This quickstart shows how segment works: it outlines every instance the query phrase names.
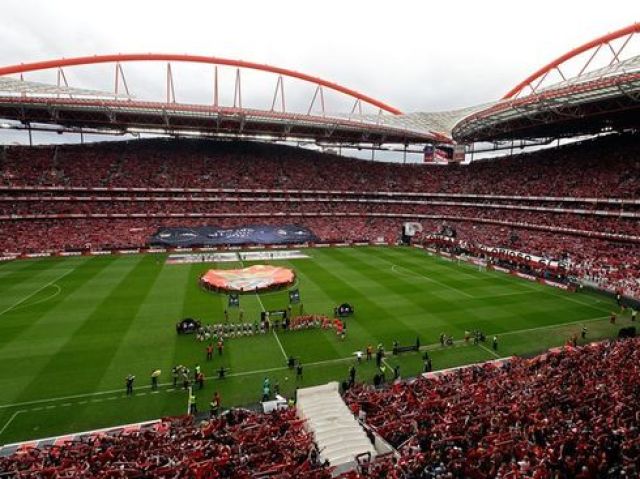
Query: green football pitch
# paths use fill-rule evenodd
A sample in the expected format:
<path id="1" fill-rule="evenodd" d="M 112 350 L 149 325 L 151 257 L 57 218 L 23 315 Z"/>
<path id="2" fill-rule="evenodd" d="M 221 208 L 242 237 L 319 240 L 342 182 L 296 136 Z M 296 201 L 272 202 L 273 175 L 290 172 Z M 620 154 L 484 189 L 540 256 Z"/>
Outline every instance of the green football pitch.
<path id="1" fill-rule="evenodd" d="M 347 336 L 343 341 L 331 330 L 287 331 L 227 340 L 223 355 L 206 362 L 204 345 L 191 336 L 176 336 L 175 323 L 183 317 L 196 317 L 205 323 L 222 322 L 228 297 L 200 290 L 197 278 L 209 268 L 239 268 L 239 263 L 176 265 L 166 264 L 164 255 L 106 256 L 22 260 L 0 264 L 0 444 L 147 420 L 186 413 L 187 393 L 171 386 L 171 366 L 200 364 L 207 377 L 203 391 L 196 391 L 198 408 L 205 411 L 214 391 L 220 392 L 224 407 L 254 404 L 260 399 L 263 377 L 279 382 L 282 394 L 290 395 L 295 388 L 346 378 L 350 366 L 355 363 L 354 352 L 381 343 L 390 351 L 394 339 L 401 344 L 414 344 L 418 336 L 423 349 L 429 349 L 435 370 L 517 354 L 532 354 L 563 343 L 586 324 L 589 340 L 615 335 L 619 327 L 630 321 L 625 315 L 613 327 L 607 319 L 615 304 L 602 296 L 561 291 L 496 272 L 481 271 L 470 265 L 453 263 L 414 248 L 362 247 L 356 248 L 321 248 L 304 250 L 311 258 L 271 262 L 295 269 L 305 313 L 331 314 L 333 307 L 346 301 L 354 305 L 357 314 L 348 320 Z M 251 294 L 240 297 L 246 321 L 255 321 L 263 309 L 285 309 L 289 301 L 287 291 L 259 295 Z M 389 368 L 399 365 L 402 377 L 416 376 L 422 369 L 421 353 L 407 353 L 385 358 Z M 482 329 L 489 338 L 498 334 L 499 346 L 496 354 L 489 343 L 477 346 L 461 341 L 465 330 Z M 357 381 L 371 381 L 376 369 L 373 361 L 357 365 Z M 284 361 L 291 354 L 304 364 L 303 380 L 297 380 Z M 159 391 L 150 391 L 150 372 L 157 368 L 163 370 Z M 136 376 L 134 397 L 125 397 L 124 378 L 130 373 Z M 443 331 L 457 340 L 453 346 L 441 347 L 437 339 Z M 229 369 L 229 376 L 221 381 L 213 376 L 221 364 Z"/>

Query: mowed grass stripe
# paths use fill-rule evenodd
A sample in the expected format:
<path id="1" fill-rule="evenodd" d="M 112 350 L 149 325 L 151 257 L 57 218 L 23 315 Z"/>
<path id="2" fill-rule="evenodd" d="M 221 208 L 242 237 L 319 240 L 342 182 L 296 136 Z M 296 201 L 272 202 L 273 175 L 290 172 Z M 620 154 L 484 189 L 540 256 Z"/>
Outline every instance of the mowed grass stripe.
<path id="1" fill-rule="evenodd" d="M 394 265 L 400 268 L 399 274 L 407 273 L 416 275 L 416 279 L 434 277 L 440 284 L 440 288 L 445 288 L 452 292 L 449 294 L 460 296 L 461 294 L 472 299 L 476 296 L 468 292 L 475 286 L 482 287 L 482 281 L 477 281 L 484 278 L 475 272 L 462 270 L 453 263 L 449 262 L 440 262 L 440 258 L 427 256 L 424 252 L 409 248 L 396 247 L 398 248 L 380 248 L 376 253 L 382 258 L 387 259 L 391 270 Z"/>
<path id="2" fill-rule="evenodd" d="M 212 364 L 208 366 L 214 371 L 220 367 L 229 368 L 229 373 L 243 373 L 260 369 L 276 368 L 284 366 L 286 362 L 275 337 L 272 333 L 268 334 L 230 339 L 225 341 L 224 351 L 222 357 L 217 354 Z M 228 296 L 219 294 L 222 310 L 227 309 L 230 323 L 240 323 L 239 312 L 242 311 L 242 323 L 250 323 L 259 322 L 264 307 L 269 308 L 259 296 L 253 293 L 240 294 L 240 308 L 228 308 Z M 220 263 L 219 268 L 224 269 L 234 269 L 250 267 L 255 264 L 266 264 L 262 261 L 254 262 L 240 261 L 229 263 Z M 280 309 L 286 308 L 286 304 L 278 304 L 275 308 Z M 213 294 L 203 290 L 202 294 L 208 295 Z"/>
<path id="3" fill-rule="evenodd" d="M 98 389 L 103 390 L 113 389 L 124 384 L 123 378 L 130 373 L 135 375 L 139 384 L 149 384 L 151 370 L 160 369 L 168 375 L 170 370 L 176 344 L 175 324 L 181 317 L 186 289 L 175 285 L 183 285 L 189 275 L 189 268 L 175 268 L 160 261 L 158 275 L 150 279 L 152 283 L 144 301 L 140 302 L 139 307 L 121 340 L 116 345 L 117 349 L 108 368 L 104 373 Z"/>
<path id="4" fill-rule="evenodd" d="M 279 333 L 280 340 L 287 352 L 306 363 L 334 357 L 341 357 L 344 353 L 344 347 L 339 346 L 334 329 L 327 330 L 297 331 L 287 331 Z M 315 279 L 315 274 L 308 274 L 302 266 L 312 266 L 314 261 L 306 259 L 286 262 L 282 265 L 295 270 L 298 281 L 298 288 L 301 293 L 301 300 L 306 314 L 317 314 L 332 317 L 333 313 L 332 306 L 338 305 L 339 299 L 329 296 L 321 287 Z M 353 327 L 353 335 L 361 335 L 366 336 L 365 330 L 355 322 L 350 322 L 348 326 Z M 288 293 L 284 292 L 279 304 L 288 305 Z M 276 299 L 270 295 L 265 299 L 272 304 Z M 299 307 L 294 305 L 292 309 L 295 314 Z"/>
<path id="5" fill-rule="evenodd" d="M 339 343 L 336 347 L 342 354 L 361 349 L 363 343 L 376 344 L 385 339 L 384 329 L 373 327 L 374 319 L 379 312 L 377 306 L 370 301 L 358 290 L 353 287 L 351 283 L 344 280 L 343 274 L 343 267 L 337 268 L 326 268 L 322 265 L 323 259 L 319 254 L 319 250 L 315 250 L 314 261 L 300 262 L 298 268 L 306 277 L 311 278 L 320 290 L 327 296 L 332 299 L 329 310 L 324 313 L 332 317 L 333 313 L 331 308 L 346 302 L 354 305 L 356 312 L 356 317 L 348 319 L 347 344 Z M 305 296 L 305 290 L 301 289 L 301 294 Z M 305 307 L 306 312 L 313 313 L 309 309 Z M 360 340 L 354 343 L 359 338 Z"/>
<path id="6" fill-rule="evenodd" d="M 521 282 L 531 294 L 523 296 L 506 296 L 474 298 L 459 297 L 456 305 L 444 311 L 439 311 L 443 317 L 446 327 L 442 332 L 458 337 L 465 331 L 476 329 L 498 332 L 511 330 L 514 326 L 513 320 L 517 318 L 517 325 L 519 329 L 545 325 L 550 325 L 593 317 L 593 308 L 578 308 L 565 301 L 572 293 L 547 294 L 548 287 L 534 284 L 529 285 L 519 278 L 509 278 L 511 282 Z M 400 264 L 413 272 L 417 268 L 431 270 L 431 263 L 436 259 L 430 257 L 414 264 L 401 257 L 403 250 L 399 249 L 381 249 L 375 253 L 376 258 L 385 259 L 390 264 Z M 453 263 L 446 263 L 438 269 L 449 268 L 448 272 L 442 272 L 442 278 L 457 274 L 459 266 Z M 472 278 L 467 284 L 471 287 L 477 283 Z M 429 307 L 432 310 L 440 305 L 432 302 Z M 478 276 L 487 274 L 484 272 L 476 272 Z M 380 269 L 384 269 L 384 265 L 380 264 Z"/>
<path id="7" fill-rule="evenodd" d="M 59 261 L 49 261 L 44 267 L 35 263 L 17 273 L 4 278 L 0 278 L 0 319 L 11 310 L 13 305 L 19 305 L 22 301 L 27 299 L 37 291 L 66 273 L 73 269 L 73 265 L 63 263 Z"/>
<path id="8" fill-rule="evenodd" d="M 512 284 L 502 284 L 502 289 L 524 288 L 531 295 L 515 296 L 482 297 L 472 300 L 461 299 L 462 303 L 475 307 L 475 313 L 482 310 L 488 315 L 493 315 L 508 321 L 494 323 L 499 329 L 509 330 L 513 328 L 512 324 L 507 323 L 515 317 L 519 319 L 518 327 L 531 327 L 539 325 L 541 321 L 545 324 L 556 324 L 594 316 L 594 309 L 589 305 L 579 308 L 568 302 L 572 298 L 572 293 L 563 292 L 546 286 L 528 282 L 519 278 L 504 275 Z M 422 269 L 423 262 L 413 262 L 398 256 L 399 250 L 387 250 L 380 253 L 382 257 L 386 257 L 407 269 L 413 271 L 418 271 Z M 449 272 L 447 278 L 455 274 L 459 266 L 454 263 L 445 263 L 442 267 L 449 267 Z M 497 275 L 503 273 L 491 272 L 478 272 L 477 275 Z M 430 257 L 431 262 L 438 258 Z M 595 312 L 599 312 L 596 307 Z"/>
<path id="9" fill-rule="evenodd" d="M 173 365 L 180 364 L 192 369 L 196 364 L 200 364 L 206 375 L 213 375 L 221 366 L 235 373 L 256 370 L 257 366 L 272 367 L 282 366 L 282 356 L 274 337 L 270 334 L 248 338 L 230 338 L 226 340 L 222 356 L 218 355 L 217 349 L 213 361 L 206 361 L 205 350 L 207 343 L 196 341 L 194 335 L 180 336 L 176 337 L 176 346 L 173 355 Z M 261 308 L 254 294 L 245 294 L 240 297 L 240 308 L 229 308 L 227 295 L 206 291 L 199 286 L 198 278 L 209 269 L 232 269 L 242 267 L 238 261 L 231 263 L 211 263 L 190 265 L 188 277 L 184 286 L 186 293 L 184 297 L 181 317 L 193 317 L 200 320 L 205 324 L 224 323 L 224 310 L 227 309 L 230 323 L 237 323 L 239 319 L 239 310 L 243 310 L 243 321 L 252 323 L 260 319 Z"/>
<path id="10" fill-rule="evenodd" d="M 421 321 L 419 317 L 416 324 L 427 337 L 423 337 L 423 342 L 435 342 L 441 332 L 460 337 L 465 330 L 482 328 L 486 331 L 493 325 L 495 319 L 500 319 L 503 315 L 500 310 L 492 311 L 487 314 L 478 314 L 477 305 L 483 303 L 481 299 L 471 298 L 463 294 L 470 285 L 475 283 L 474 275 L 468 275 L 469 279 L 464 286 L 460 285 L 461 291 L 452 299 L 444 299 L 439 291 L 433 291 L 439 287 L 419 280 L 423 276 L 429 273 L 422 273 L 414 283 L 418 288 L 419 294 L 408 293 L 408 297 L 413 297 L 423 310 L 428 319 Z M 354 255 L 361 257 L 368 262 L 373 270 L 394 272 L 392 268 L 399 258 L 385 255 L 388 250 L 384 249 L 355 251 Z M 431 273 L 440 277 L 451 274 L 450 270 L 442 274 L 440 267 Z M 422 261 L 430 271 L 432 259 L 423 257 Z M 406 284 L 406 276 L 401 276 Z"/>
<path id="11" fill-rule="evenodd" d="M 400 330 L 398 335 L 394 339 L 404 343 L 415 341 L 417 335 L 423 334 L 428 330 L 442 325 L 440 315 L 434 312 L 428 307 L 432 299 L 432 293 L 425 285 L 421 285 L 408 281 L 404 278 L 389 274 L 385 274 L 385 268 L 378 268 L 372 265 L 370 261 L 375 261 L 376 249 L 368 249 L 360 251 L 355 248 L 332 250 L 330 256 L 324 260 L 338 267 L 341 262 L 344 266 L 344 275 L 351 283 L 366 284 L 371 300 L 387 315 L 390 320 L 402 325 L 406 331 Z M 448 308 L 453 307 L 454 302 L 450 301 Z"/>
<path id="12" fill-rule="evenodd" d="M 528 299 L 511 296 L 502 297 L 493 299 L 489 298 L 469 297 L 465 295 L 458 295 L 453 301 L 441 300 L 430 300 L 423 306 L 431 311 L 436 311 L 441 319 L 439 326 L 441 332 L 459 338 L 464 332 L 479 329 L 486 331 L 502 331 L 517 313 L 522 310 L 522 302 Z M 376 251 L 376 259 L 385 263 L 377 263 L 378 268 L 383 270 L 395 264 L 400 264 L 409 271 L 415 272 L 414 266 L 405 262 L 398 254 L 391 254 L 390 250 Z M 451 266 L 437 268 L 432 274 L 437 274 L 444 281 L 456 273 L 457 266 L 452 264 Z M 421 262 L 422 270 L 430 270 L 434 259 L 430 257 L 423 257 Z M 457 288 L 471 288 L 477 283 L 470 274 L 470 280 L 462 286 L 459 282 Z M 524 317 L 520 327 L 530 327 L 536 323 L 530 324 Z M 509 307 L 510 303 L 518 306 L 517 311 L 512 311 Z M 474 275 L 481 275 L 485 273 L 478 272 Z M 425 288 L 430 291 L 431 284 Z M 422 275 L 429 274 L 422 271 Z M 396 250 L 395 253 L 403 250 Z"/>
<path id="13" fill-rule="evenodd" d="M 11 281 L 12 283 L 21 279 L 29 277 L 28 270 L 35 271 L 42 269 L 44 261 L 42 260 L 16 260 L 12 261 L 8 261 L 0 262 L 0 287 L 4 279 L 11 276 Z M 23 274 L 24 272 L 28 274 Z"/>
<path id="14" fill-rule="evenodd" d="M 124 378 L 128 373 L 136 376 L 135 386 L 139 391 L 141 387 L 150 385 L 150 373 L 157 368 L 162 371 L 161 382 L 170 381 L 173 362 L 178 341 L 176 341 L 175 323 L 181 318 L 187 290 L 187 283 L 191 278 L 191 268 L 164 264 L 164 258 L 158 257 L 159 271 L 151 288 L 136 314 L 125 335 L 117 346 L 117 350 L 97 389 L 101 391 L 122 389 L 120 394 L 124 393 Z M 156 418 L 159 414 L 184 414 L 186 400 L 175 395 L 164 394 L 158 397 L 147 396 L 146 400 L 130 401 L 126 407 L 133 409 L 128 413 L 136 416 L 138 421 Z M 95 415 L 95 407 L 88 403 L 82 410 L 74 413 L 75 428 L 90 423 Z M 108 416 L 97 426 L 108 425 Z"/>
<path id="15" fill-rule="evenodd" d="M 94 286 L 104 283 L 104 276 L 100 274 L 115 258 L 96 258 L 87 259 L 71 274 L 67 275 L 61 283 L 62 287 L 61 293 L 49 302 L 36 305 L 33 310 L 24 310 L 19 313 L 13 313 L 10 323 L 0 323 L 2 330 L 0 345 L 0 404 L 12 403 L 24 397 L 24 392 L 29 386 L 43 371 L 47 371 L 52 377 L 61 372 L 58 384 L 66 384 L 72 378 L 64 371 L 45 370 L 52 358 L 67 341 L 72 329 L 76 327 L 77 319 L 74 315 L 74 305 L 87 301 Z M 29 393 L 26 397 L 34 399 Z"/>
<path id="16" fill-rule="evenodd" d="M 58 324 L 52 324 L 48 319 L 58 317 L 67 318 L 71 315 L 67 309 L 69 298 L 89 281 L 100 274 L 109 263 L 102 258 L 91 258 L 77 264 L 76 268 L 57 282 L 60 289 L 60 293 L 47 301 L 31 305 L 25 304 L 6 313 L 0 321 L 0 370 L 9 363 L 15 367 L 19 366 L 11 362 L 12 358 L 23 359 L 49 351 L 53 340 L 64 329 Z M 7 377 L 0 373 L 0 379 Z M 32 364 L 27 364 L 27 371 Z"/>
<path id="17" fill-rule="evenodd" d="M 98 292 L 101 299 L 93 303 L 93 307 L 77 318 L 76 324 L 68 332 L 67 340 L 57 352 L 42 371 L 21 394 L 20 400 L 81 393 L 95 390 L 112 359 L 120 342 L 126 333 L 153 283 L 159 268 L 152 255 L 129 258 L 125 257 L 116 259 L 103 273 L 110 281 L 111 285 Z M 108 277 L 113 267 L 115 276 Z M 74 380 L 68 381 L 70 375 Z"/>
<path id="18" fill-rule="evenodd" d="M 381 342 L 389 349 L 393 340 L 415 341 L 413 330 L 420 331 L 422 344 L 431 344 L 434 367 L 439 368 L 492 358 L 491 354 L 473 345 L 444 348 L 434 345 L 441 330 L 461 340 L 465 327 L 481 324 L 488 334 L 503 331 L 498 354 L 530 352 L 563 343 L 568 332 L 579 331 L 583 319 L 593 336 L 615 334 L 616 328 L 629 323 L 627 316 L 616 327 L 606 328 L 606 321 L 591 321 L 614 303 L 582 294 L 569 295 L 494 272 L 479 272 L 472 268 L 439 260 L 413 248 L 359 248 L 309 250 L 313 259 L 269 262 L 276 265 L 290 265 L 296 270 L 305 311 L 331 314 L 332 307 L 348 300 L 356 306 L 356 317 L 347 320 L 347 339 L 341 342 L 334 331 L 314 330 L 278 333 L 285 349 L 305 363 L 305 379 L 298 383 L 286 366 L 273 335 L 228 339 L 223 356 L 206 363 L 203 343 L 196 342 L 193 336 L 177 337 L 174 322 L 189 315 L 207 322 L 221 322 L 227 297 L 200 290 L 197 277 L 209 268 L 237 268 L 241 263 L 178 265 L 163 265 L 164 256 L 150 256 L 158 270 L 153 274 L 139 271 L 150 289 L 146 295 L 142 289 L 125 297 L 114 293 L 143 261 L 140 256 L 93 258 L 86 265 L 107 260 L 111 263 L 91 278 L 85 265 L 62 279 L 66 282 L 77 279 L 83 284 L 66 297 L 65 288 L 57 297 L 39 304 L 32 304 L 52 293 L 46 289 L 24 303 L 30 307 L 10 312 L 11 316 L 27 325 L 7 345 L 0 333 L 0 366 L 0 405 L 15 405 L 0 409 L 0 429 L 22 403 L 56 397 L 62 398 L 56 402 L 37 403 L 40 410 L 18 415 L 0 438 L 0 442 L 94 428 L 185 412 L 186 394 L 179 390 L 151 394 L 145 388 L 135 398 L 123 398 L 125 374 L 130 371 L 137 375 L 136 387 L 148 387 L 151 368 L 163 368 L 162 383 L 170 382 L 169 365 L 180 362 L 192 368 L 199 361 L 208 377 L 221 365 L 230 366 L 232 376 L 224 380 L 207 379 L 204 391 L 196 391 L 200 408 L 205 408 L 214 391 L 221 391 L 224 406 L 245 404 L 259 400 L 263 376 L 279 381 L 284 394 L 292 393 L 296 384 L 304 386 L 345 378 L 355 350 Z M 131 325 L 115 334 L 98 326 L 75 338 L 73 334 L 100 311 L 105 321 L 120 314 L 121 303 L 141 303 L 141 307 L 125 306 L 131 310 Z M 416 277 L 392 275 L 390 265 L 398 263 L 444 282 L 457 281 L 456 285 L 478 297 L 473 299 Z M 419 353 L 388 358 L 390 365 L 400 364 L 404 376 L 418 374 L 422 367 Z M 258 319 L 261 308 L 254 294 L 240 297 L 246 321 Z M 267 309 L 283 309 L 288 303 L 287 291 L 260 295 Z M 61 272 L 85 258 L 34 260 L 45 270 L 55 263 Z M 374 361 L 358 366 L 358 378 L 370 381 L 375 371 Z M 95 381 L 89 377 L 96 353 L 112 357 L 98 368 Z M 557 328 L 514 331 L 572 320 L 580 322 Z M 62 399 L 75 393 L 91 395 L 80 399 Z M 114 389 L 112 402 L 105 395 L 91 396 Z M 230 320 L 238 321 L 234 310 Z"/>
<path id="19" fill-rule="evenodd" d="M 362 340 L 358 340 L 357 334 L 351 334 L 351 326 L 360 327 L 370 333 L 368 335 L 386 342 L 399 336 L 415 338 L 419 331 L 401 321 L 397 310 L 403 302 L 405 307 L 408 302 L 384 286 L 375 286 L 375 280 L 355 270 L 348 261 L 336 259 L 341 253 L 337 250 L 326 250 L 320 251 L 316 255 L 317 261 L 313 266 L 318 269 L 323 269 L 328 276 L 333 277 L 333 282 L 343 286 L 339 288 L 344 294 L 342 302 L 348 302 L 353 304 L 356 311 L 357 318 L 348 321 L 348 328 L 347 340 L 341 349 L 345 352 L 350 352 L 366 347 Z M 394 330 L 396 334 L 389 334 Z"/>
<path id="20" fill-rule="evenodd" d="M 394 269 L 395 263 L 385 258 L 382 249 L 361 249 L 354 248 L 350 250 L 341 250 L 341 255 L 348 251 L 349 255 L 356 263 L 349 264 L 358 271 L 362 270 L 368 272 L 368 277 L 381 284 L 388 284 L 394 286 L 394 292 L 400 296 L 404 297 L 423 308 L 428 304 L 430 310 L 434 307 L 434 303 L 441 305 L 443 310 L 450 309 L 453 304 L 459 304 L 461 297 L 470 297 L 464 288 L 453 288 L 440 281 L 436 281 L 429 276 L 443 277 L 441 273 L 419 274 L 408 271 L 414 277 L 409 277 L 405 274 L 399 274 Z"/>
<path id="21" fill-rule="evenodd" d="M 490 326 L 480 322 L 488 319 L 474 313 L 476 300 L 466 295 L 463 288 L 453 299 L 445 299 L 439 291 L 434 291 L 438 286 L 418 281 L 412 282 L 405 277 L 401 276 L 393 281 L 402 288 L 396 287 L 396 293 L 412 300 L 423 312 L 419 315 L 407 316 L 405 321 L 411 321 L 420 332 L 422 336 L 422 342 L 435 342 L 441 332 L 458 336 L 469 327 L 463 323 L 470 320 L 475 324 L 474 329 L 484 326 Z M 360 258 L 368 265 L 373 275 L 375 271 L 391 271 L 394 264 L 395 258 L 387 259 L 385 255 L 385 249 L 353 251 L 354 256 Z M 405 343 L 411 338 L 402 338 Z M 389 274 L 390 279 L 398 275 Z M 383 279 L 386 275 L 379 275 Z M 442 273 L 437 275 L 442 278 Z M 470 279 L 475 280 L 471 275 Z M 456 289 L 465 287 L 460 286 Z"/>
<path id="22" fill-rule="evenodd" d="M 596 312 L 607 314 L 612 311 L 608 306 L 613 303 L 613 301 L 609 301 L 601 297 L 595 297 L 589 294 L 580 294 L 568 293 L 559 289 L 548 287 L 544 289 L 544 293 L 551 297 L 562 298 L 580 307 L 589 309 L 592 313 Z M 531 283 L 527 283 L 527 287 L 531 288 L 540 287 Z"/>
<path id="23" fill-rule="evenodd" d="M 479 298 L 476 304 L 476 311 L 483 310 L 490 315 L 496 315 L 508 321 L 496 322 L 497 330 L 507 331 L 514 328 L 509 319 L 518 318 L 518 329 L 543 325 L 553 325 L 597 316 L 607 311 L 606 307 L 591 300 L 583 301 L 574 294 L 507 275 L 499 272 L 477 272 L 478 275 L 488 275 L 499 278 L 504 277 L 512 284 L 502 284 L 502 291 L 506 287 L 511 289 L 518 288 L 529 291 L 531 295 L 515 296 L 501 296 L 499 292 L 496 298 L 486 297 Z M 400 249 L 388 249 L 381 252 L 381 256 L 386 256 L 409 270 L 420 271 L 422 262 L 411 262 L 399 256 Z M 450 274 L 455 274 L 459 266 L 454 263 L 446 262 L 441 266 L 450 268 Z M 438 258 L 429 257 L 433 261 Z"/>
<path id="24" fill-rule="evenodd" d="M 479 271 L 464 262 L 457 263 L 438 256 L 431 255 L 423 250 L 412 248 L 397 247 L 381 249 L 380 255 L 387 258 L 390 262 L 418 276 L 425 275 L 434 275 L 443 283 L 452 288 L 464 288 L 474 298 L 482 296 L 482 291 L 488 282 L 489 287 L 498 283 L 502 286 L 502 293 L 507 289 L 513 292 L 526 290 L 526 288 L 520 281 L 503 274 L 491 271 Z"/>

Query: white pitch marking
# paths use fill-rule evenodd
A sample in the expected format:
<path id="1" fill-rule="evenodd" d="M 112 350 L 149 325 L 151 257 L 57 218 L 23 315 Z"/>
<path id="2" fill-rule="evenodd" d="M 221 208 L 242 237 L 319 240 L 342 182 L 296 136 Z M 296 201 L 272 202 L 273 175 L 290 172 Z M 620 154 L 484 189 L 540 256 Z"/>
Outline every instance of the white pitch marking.
<path id="1" fill-rule="evenodd" d="M 502 294 L 490 295 L 480 296 L 476 298 L 478 299 L 488 299 L 504 297 L 533 294 L 536 292 L 538 292 L 542 293 L 542 291 L 530 290 L 526 290 L 528 291 L 523 291 L 507 293 Z"/>
<path id="2" fill-rule="evenodd" d="M 275 338 L 279 346 L 285 360 L 289 359 L 288 358 L 288 357 L 285 350 L 284 349 L 276 332 L 272 327 L 272 331 Z"/>
<path id="3" fill-rule="evenodd" d="M 389 368 L 389 370 L 393 371 L 393 367 L 387 362 L 386 358 L 382 358 L 382 362 L 385 366 Z"/>
<path id="4" fill-rule="evenodd" d="M 551 325 L 531 328 L 500 333 L 494 333 L 493 335 L 505 336 L 509 335 L 529 332 L 547 329 L 559 328 L 564 326 L 568 326 L 576 324 L 591 322 L 606 319 L 610 316 L 601 316 L 599 317 L 592 318 L 581 320 L 579 320 Z"/>
<path id="5" fill-rule="evenodd" d="M 574 293 L 564 292 L 557 290 L 555 292 L 565 294 L 556 294 L 548 287 L 544 287 L 544 286 L 540 289 L 531 285 L 527 281 L 523 281 L 522 285 L 533 291 L 538 291 L 553 297 L 556 298 L 560 298 L 585 306 L 601 311 L 605 312 L 607 309 L 584 302 L 569 296 L 576 294 Z"/>
<path id="6" fill-rule="evenodd" d="M 500 356 L 494 351 L 481 344 L 478 344 L 480 347 L 481 348 L 491 354 L 495 357 L 499 359 L 500 359 Z"/>
<path id="7" fill-rule="evenodd" d="M 39 404 L 84 398 L 99 395 L 111 394 L 122 391 L 118 389 L 81 394 L 64 397 L 59 397 L 29 401 L 18 403 L 0 405 L 0 409 L 5 409 L 15 407 L 21 407 Z M 547 329 L 559 328 L 576 324 L 591 322 L 605 319 L 610 316 L 602 316 L 593 318 L 538 327 L 504 332 L 487 334 L 487 337 L 494 336 L 505 336 Z M 225 377 L 240 377 L 250 375 L 267 373 L 288 370 L 287 366 L 240 372 L 229 374 Z M 305 363 L 306 367 L 318 366 L 349 361 L 355 361 L 354 357 L 350 356 L 341 358 Z M 440 343 L 434 343 L 429 345 L 425 345 L 420 348 L 421 351 L 430 350 L 436 350 L 441 348 Z M 158 387 L 172 386 L 173 382 L 160 383 Z M 454 341 L 454 345 L 464 343 L 463 339 Z M 204 377 L 206 379 L 216 379 L 217 375 Z M 139 386 L 138 389 L 148 389 L 152 386 Z M 44 409 L 44 407 L 37 407 L 30 410 L 35 411 Z M 172 388 L 168 388 L 163 391 L 170 392 L 176 391 Z M 117 399 L 118 396 L 107 398 L 105 400 Z M 85 404 L 89 401 L 83 401 L 76 404 Z M 120 396 L 122 399 L 126 396 Z"/>
<path id="8" fill-rule="evenodd" d="M 58 285 L 54 283 L 55 284 L 51 285 L 58 289 L 55 293 L 45 298 L 43 298 L 35 302 L 26 304 L 23 304 L 17 307 L 14 307 L 14 309 L 19 309 L 28 308 L 35 305 L 48 301 L 54 298 L 60 294 L 62 290 L 62 288 Z"/>
<path id="9" fill-rule="evenodd" d="M 75 268 L 65 272 L 65 273 L 56 278 L 34 291 L 11 306 L 0 312 L 0 316 L 1 316 L 23 303 L 30 298 L 45 288 L 55 283 L 61 279 L 75 270 Z"/>
<path id="10" fill-rule="evenodd" d="M 25 410 L 19 410 L 15 412 L 14 413 L 0 431 L 0 435 L 2 435 L 4 432 L 13 421 L 18 415 L 25 412 Z"/>
<path id="11" fill-rule="evenodd" d="M 476 297 L 464 291 L 433 279 L 425 275 L 407 269 L 395 264 L 391 265 L 391 270 L 397 274 L 411 277 L 415 277 L 417 276 L 425 279 L 428 281 L 441 286 L 457 292 L 462 294 L 470 298 L 476 299 Z M 409 271 L 409 274 L 398 271 L 394 268 L 400 268 Z"/>
<path id="12" fill-rule="evenodd" d="M 275 330 L 275 329 L 272 328 L 272 332 L 282 353 L 285 360 L 289 359 L 288 358 L 286 351 L 285 351 L 281 342 Z M 255 295 L 258 301 L 263 312 L 267 311 L 266 310 L 259 293 L 257 292 L 256 291 Z M 240 259 L 240 263 L 244 269 L 244 263 L 242 259 Z"/>

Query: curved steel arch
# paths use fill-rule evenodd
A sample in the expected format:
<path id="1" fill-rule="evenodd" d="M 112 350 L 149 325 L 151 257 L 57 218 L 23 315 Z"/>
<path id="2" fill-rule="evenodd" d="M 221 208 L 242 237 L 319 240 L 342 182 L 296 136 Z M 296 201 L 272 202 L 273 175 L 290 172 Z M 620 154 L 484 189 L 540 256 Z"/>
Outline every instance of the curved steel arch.
<path id="1" fill-rule="evenodd" d="M 503 96 L 503 100 L 511 99 L 523 90 L 527 86 L 531 85 L 534 81 L 542 78 L 551 71 L 567 61 L 593 48 L 607 44 L 613 40 L 628 35 L 632 35 L 636 33 L 640 33 L 640 23 L 635 23 L 626 27 L 594 39 L 578 47 L 573 49 L 544 66 L 523 80 Z"/>
<path id="2" fill-rule="evenodd" d="M 157 53 L 134 53 L 130 54 L 117 54 L 88 56 L 58 59 L 0 67 L 0 76 L 4 75 L 71 66 L 87 65 L 105 63 L 115 63 L 141 61 L 172 61 L 210 64 L 215 65 L 222 65 L 268 72 L 298 79 L 319 85 L 355 98 L 366 103 L 377 107 L 386 112 L 396 115 L 402 114 L 401 111 L 385 103 L 346 87 L 317 77 L 292 70 L 259 63 L 230 59 L 197 55 Z"/>

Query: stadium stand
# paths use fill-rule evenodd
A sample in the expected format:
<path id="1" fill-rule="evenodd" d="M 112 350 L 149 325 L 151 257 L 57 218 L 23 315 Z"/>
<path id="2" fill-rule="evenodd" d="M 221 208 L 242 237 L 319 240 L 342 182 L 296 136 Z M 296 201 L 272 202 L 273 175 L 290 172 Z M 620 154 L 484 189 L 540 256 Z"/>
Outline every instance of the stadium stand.
<path id="1" fill-rule="evenodd" d="M 489 246 L 501 246 L 552 258 L 571 257 L 575 274 L 612 290 L 621 290 L 632 296 L 639 295 L 637 245 L 640 241 L 640 171 L 638 135 L 612 135 L 541 151 L 464 165 L 405 165 L 357 160 L 293 147 L 245 142 L 216 142 L 160 139 L 78 145 L 26 147 L 10 146 L 0 150 L 0 253 L 9 254 L 145 247 L 158 227 L 215 225 L 224 227 L 251 224 L 297 224 L 310 228 L 322 242 L 396 242 L 404 221 L 420 221 L 427 233 L 439 232 L 446 224 L 455 228 L 460 239 Z"/>
<path id="2" fill-rule="evenodd" d="M 8 457 L 0 457 L 0 478 L 114 478 L 118 477 L 139 478 L 165 478 L 186 477 L 198 479 L 274 477 L 307 477 L 312 479 L 331 478 L 331 470 L 320 462 L 310 434 L 305 431 L 302 420 L 298 419 L 294 409 L 277 411 L 270 414 L 261 414 L 245 410 L 237 409 L 200 424 L 194 424 L 192 416 L 164 419 L 152 429 L 124 431 L 117 435 L 97 434 L 43 448 L 24 448 Z"/>
<path id="3" fill-rule="evenodd" d="M 127 430 L 116 435 L 94 434 L 41 447 L 23 447 L 8 457 L 0 457 L 0 478 L 128 477 L 166 478 L 171 477 L 215 478 L 232 477 L 327 478 L 338 475 L 345 479 L 387 478 L 438 478 L 517 479 L 638 477 L 640 469 L 640 407 L 637 400 L 640 389 L 640 339 L 625 339 L 553 350 L 530 359 L 517 358 L 422 375 L 418 378 L 379 387 L 357 384 L 345 393 L 344 400 L 350 409 L 370 429 L 394 447 L 398 454 L 384 454 L 347 472 L 334 471 L 323 459 L 295 408 L 266 414 L 237 409 L 196 426 L 191 417 L 163 419 L 152 428 Z"/>
<path id="4" fill-rule="evenodd" d="M 491 478 L 564 478 L 637 477 L 640 472 L 640 438 L 638 426 L 640 411 L 636 398 L 640 390 L 639 362 L 640 358 L 639 339 L 595 343 L 581 348 L 565 348 L 530 359 L 515 358 L 505 363 L 489 363 L 444 374 L 430 374 L 410 382 L 399 382 L 381 389 L 360 385 L 347 391 L 345 399 L 355 413 L 363 412 L 369 425 L 400 451 L 402 457 L 379 460 L 368 473 L 351 477 L 432 478 L 440 477 Z"/>

